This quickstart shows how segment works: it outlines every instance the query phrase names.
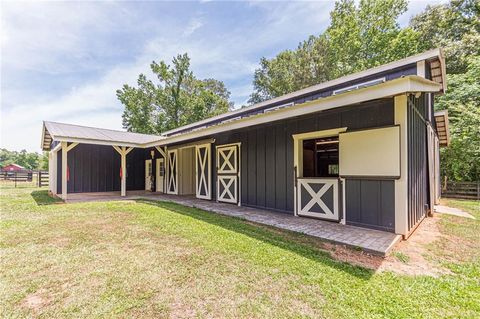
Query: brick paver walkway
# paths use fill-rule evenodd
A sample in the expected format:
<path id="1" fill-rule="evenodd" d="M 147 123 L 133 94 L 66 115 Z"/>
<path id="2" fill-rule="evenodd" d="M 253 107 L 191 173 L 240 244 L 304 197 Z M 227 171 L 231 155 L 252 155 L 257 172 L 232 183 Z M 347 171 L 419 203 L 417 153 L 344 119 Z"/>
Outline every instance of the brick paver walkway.
<path id="1" fill-rule="evenodd" d="M 69 194 L 69 202 L 100 200 L 137 199 L 142 198 L 164 201 L 169 201 L 181 204 L 185 206 L 197 208 L 225 215 L 238 217 L 246 220 L 279 228 L 302 233 L 336 243 L 354 247 L 358 247 L 366 251 L 377 255 L 386 256 L 400 240 L 401 236 L 392 233 L 374 230 L 320 220 L 295 216 L 271 211 L 233 205 L 198 199 L 188 196 L 182 196 L 158 194 L 139 192 L 129 192 L 126 197 L 120 197 L 118 193 L 100 194 Z"/>

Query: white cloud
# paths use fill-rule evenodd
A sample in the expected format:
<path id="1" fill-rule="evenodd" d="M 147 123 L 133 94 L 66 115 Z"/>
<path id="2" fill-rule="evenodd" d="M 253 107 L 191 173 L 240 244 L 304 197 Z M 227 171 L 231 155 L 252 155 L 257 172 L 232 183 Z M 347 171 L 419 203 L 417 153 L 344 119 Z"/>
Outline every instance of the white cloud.
<path id="1" fill-rule="evenodd" d="M 59 73 L 85 67 L 95 67 L 88 58 L 92 48 L 101 49 L 102 43 L 91 40 L 89 30 L 93 29 L 97 32 L 104 32 L 113 27 L 114 16 L 109 15 L 109 11 L 119 11 L 114 9 L 115 5 L 111 3 L 78 3 L 74 2 L 64 3 L 59 2 L 52 5 L 40 2 L 2 2 L 2 28 L 2 64 L 17 70 L 31 70 L 49 73 Z M 83 61 L 80 65 L 72 62 Z"/>
<path id="2" fill-rule="evenodd" d="M 138 74 L 146 73 L 152 60 L 161 60 L 170 61 L 173 56 L 181 52 L 187 52 L 193 57 L 192 61 L 196 74 L 200 74 L 204 77 L 222 78 L 227 79 L 232 76 L 251 73 L 255 65 L 245 60 L 230 59 L 228 53 L 219 45 L 213 48 L 203 42 L 194 42 L 172 45 L 172 40 L 162 38 L 151 40 L 146 44 L 142 54 L 133 64 L 121 64 L 107 72 L 103 77 L 77 88 L 73 88 L 64 94 L 46 101 L 40 101 L 34 100 L 30 103 L 19 105 L 3 111 L 2 117 L 1 138 L 2 147 L 10 149 L 17 149 L 26 148 L 30 150 L 37 150 L 39 145 L 41 121 L 48 120 L 115 129 L 121 129 L 121 116 L 123 109 L 116 97 L 115 92 L 125 83 L 135 85 Z M 7 121 L 3 119 L 18 117 L 18 114 L 29 114 L 22 119 L 22 127 L 19 126 L 17 121 Z"/>
<path id="3" fill-rule="evenodd" d="M 203 23 L 200 18 L 193 18 L 189 23 L 186 29 L 184 30 L 183 35 L 185 36 L 189 36 L 195 32 L 195 31 L 203 26 Z"/>

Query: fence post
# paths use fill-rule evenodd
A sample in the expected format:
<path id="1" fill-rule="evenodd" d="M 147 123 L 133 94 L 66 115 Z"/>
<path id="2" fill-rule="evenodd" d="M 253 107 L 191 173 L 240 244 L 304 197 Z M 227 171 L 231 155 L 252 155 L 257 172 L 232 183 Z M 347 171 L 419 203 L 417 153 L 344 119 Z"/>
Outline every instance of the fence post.
<path id="1" fill-rule="evenodd" d="M 41 178 L 41 171 L 39 170 L 37 175 L 38 179 L 38 187 L 40 188 L 42 187 Z"/>
<path id="2" fill-rule="evenodd" d="M 14 183 L 15 181 L 15 189 L 17 186 L 17 172 L 15 172 Z"/>
<path id="3" fill-rule="evenodd" d="M 477 199 L 480 200 L 480 181 L 477 181 Z"/>

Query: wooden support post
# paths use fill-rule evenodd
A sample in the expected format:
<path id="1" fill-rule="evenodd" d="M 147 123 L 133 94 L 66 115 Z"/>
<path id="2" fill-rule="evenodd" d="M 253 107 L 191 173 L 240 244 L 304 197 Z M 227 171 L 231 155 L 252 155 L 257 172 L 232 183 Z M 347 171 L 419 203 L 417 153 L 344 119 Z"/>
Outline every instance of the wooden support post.
<path id="1" fill-rule="evenodd" d="M 122 197 L 126 196 L 126 173 L 127 175 L 126 168 L 126 156 L 129 152 L 133 150 L 133 147 L 128 148 L 124 146 L 120 147 L 113 145 L 113 148 L 120 154 L 121 158 L 121 195 Z"/>
<path id="2" fill-rule="evenodd" d="M 57 177 L 58 173 L 57 168 L 58 150 L 53 150 L 52 153 L 52 167 L 51 169 L 52 175 L 50 178 L 51 186 L 49 186 L 50 190 L 51 190 L 53 195 L 57 195 Z"/>
<path id="3" fill-rule="evenodd" d="M 62 158 L 62 199 L 65 200 L 67 199 L 67 163 L 68 157 L 67 159 L 68 150 L 68 146 L 67 142 L 61 142 Z"/>
<path id="4" fill-rule="evenodd" d="M 121 183 L 121 195 L 122 197 L 126 196 L 126 160 L 125 147 L 122 147 L 121 160 L 121 168 L 122 172 Z"/>
<path id="5" fill-rule="evenodd" d="M 69 146 L 67 142 L 61 142 L 62 156 L 62 199 L 65 200 L 67 199 L 67 191 L 68 193 L 67 185 L 68 181 L 67 178 L 68 162 L 68 158 L 67 156 L 68 152 L 78 145 L 80 143 L 71 143 Z"/>

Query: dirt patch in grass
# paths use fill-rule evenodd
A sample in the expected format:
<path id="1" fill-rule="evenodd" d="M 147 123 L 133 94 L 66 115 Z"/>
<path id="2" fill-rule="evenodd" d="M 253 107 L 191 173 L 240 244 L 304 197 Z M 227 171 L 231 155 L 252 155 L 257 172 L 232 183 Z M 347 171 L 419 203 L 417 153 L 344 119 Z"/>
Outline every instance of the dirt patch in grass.
<path id="1" fill-rule="evenodd" d="M 434 243 L 448 237 L 441 232 L 439 224 L 442 220 L 437 216 L 433 216 L 425 219 L 408 239 L 400 242 L 395 248 L 393 252 L 388 256 L 380 266 L 379 271 L 392 271 L 396 273 L 408 275 L 425 275 L 437 277 L 451 272 L 445 268 L 431 258 L 430 246 Z"/>
<path id="2" fill-rule="evenodd" d="M 48 295 L 47 291 L 45 289 L 41 289 L 33 293 L 28 295 L 23 299 L 22 303 L 22 307 L 26 308 L 36 313 L 40 312 L 42 308 L 48 306 L 53 299 L 52 297 Z"/>
<path id="3" fill-rule="evenodd" d="M 380 256 L 373 255 L 369 253 L 359 250 L 355 250 L 351 248 L 344 245 L 340 245 L 329 243 L 324 243 L 324 248 L 326 252 L 329 252 L 333 259 L 355 265 L 374 270 L 378 269 L 384 260 L 384 258 Z"/>
<path id="4" fill-rule="evenodd" d="M 390 255 L 386 257 L 377 256 L 360 250 L 356 250 L 346 246 L 322 241 L 312 237 L 306 236 L 300 236 L 295 234 L 285 236 L 285 232 L 267 227 L 271 230 L 282 236 L 296 241 L 300 241 L 308 245 L 313 246 L 329 255 L 335 260 L 370 269 L 376 272 L 392 272 L 397 274 L 413 276 L 422 275 L 437 277 L 446 274 L 451 274 L 450 270 L 444 267 L 432 258 L 432 246 L 437 246 L 441 243 L 444 251 L 458 251 L 454 246 L 459 244 L 464 246 L 464 250 L 471 252 L 474 251 L 469 243 L 466 243 L 464 239 L 446 233 L 442 231 L 442 217 L 438 216 L 434 216 L 425 219 L 408 240 L 404 240 L 397 244 L 397 245 Z"/>

